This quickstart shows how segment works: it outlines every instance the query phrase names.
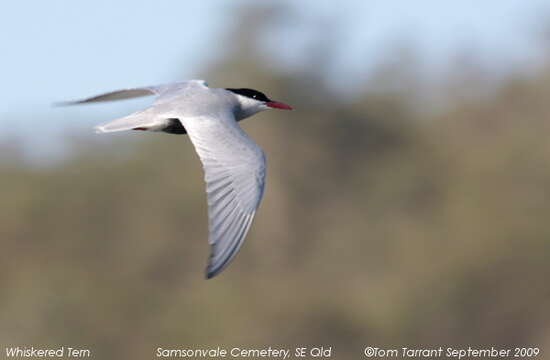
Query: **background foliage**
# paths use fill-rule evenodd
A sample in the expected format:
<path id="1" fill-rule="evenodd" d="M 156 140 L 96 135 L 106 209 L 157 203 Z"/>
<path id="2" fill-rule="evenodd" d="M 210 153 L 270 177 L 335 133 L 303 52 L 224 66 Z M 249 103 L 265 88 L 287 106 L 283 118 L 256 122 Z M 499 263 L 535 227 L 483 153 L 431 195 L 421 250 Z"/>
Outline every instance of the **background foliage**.
<path id="1" fill-rule="evenodd" d="M 74 133 L 67 135 L 71 156 L 47 166 L 29 165 L 13 144 L 3 144 L 0 167 L 0 238 L 3 246 L 0 255 L 0 338 L 4 344 L 89 347 L 102 359 L 143 358 L 157 347 L 332 345 L 340 358 L 357 358 L 365 345 L 390 346 L 452 345 L 537 346 L 550 350 L 550 261 L 550 144 L 549 140 L 550 66 L 503 81 L 489 91 L 482 70 L 459 65 L 434 94 L 421 90 L 429 87 L 412 52 L 399 47 L 373 74 L 368 82 L 352 95 L 339 93 L 327 86 L 324 70 L 333 55 L 331 41 L 311 44 L 311 68 L 296 72 L 274 71 L 255 37 L 274 25 L 259 21 L 262 9 L 243 11 L 234 32 L 226 39 L 235 46 L 207 70 L 211 86 L 250 86 L 295 106 L 296 112 L 266 112 L 241 124 L 268 154 L 268 181 L 265 197 L 248 240 L 233 264 L 220 277 L 206 282 L 202 276 L 208 253 L 206 204 L 200 164 L 187 137 L 155 134 L 130 133 L 87 140 Z M 90 116 L 94 107 L 82 107 L 82 116 Z"/>

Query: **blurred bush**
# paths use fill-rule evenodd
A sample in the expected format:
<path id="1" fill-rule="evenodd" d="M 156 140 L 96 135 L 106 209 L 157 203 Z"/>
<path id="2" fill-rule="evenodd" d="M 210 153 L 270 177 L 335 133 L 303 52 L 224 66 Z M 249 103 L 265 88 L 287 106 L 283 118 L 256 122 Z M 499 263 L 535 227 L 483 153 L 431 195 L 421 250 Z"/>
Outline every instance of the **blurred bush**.
<path id="1" fill-rule="evenodd" d="M 232 265 L 218 278 L 205 282 L 203 272 L 208 253 L 206 204 L 200 164 L 187 137 L 136 133 L 111 137 L 112 142 L 77 141 L 68 160 L 41 168 L 20 163 L 17 146 L 4 146 L 0 168 L 1 207 L 0 338 L 5 345 L 86 346 L 102 359 L 151 357 L 156 347 L 289 345 L 332 345 L 339 358 L 357 358 L 365 345 L 398 347 L 410 345 L 549 346 L 550 202 L 550 65 L 535 76 L 513 78 L 483 97 L 463 96 L 485 85 L 460 70 L 450 76 L 454 79 L 469 78 L 458 90 L 450 85 L 445 110 L 425 111 L 433 100 L 413 90 L 424 88 L 414 66 L 393 71 L 381 68 L 373 77 L 378 80 L 349 101 L 337 95 L 326 83 L 322 69 L 324 59 L 331 56 L 329 44 L 321 44 L 314 51 L 316 62 L 305 72 L 275 71 L 262 57 L 262 49 L 253 38 L 242 38 L 239 26 L 229 38 L 235 49 L 210 69 L 212 86 L 250 86 L 296 106 L 293 113 L 267 112 L 242 124 L 268 155 L 269 170 L 265 198 L 246 244 Z M 261 34 L 262 23 L 246 12 L 239 23 L 250 34 Z M 389 90 L 377 85 L 399 83 L 408 74 L 409 83 Z M 124 137 L 140 137 L 143 141 L 127 144 Z"/>

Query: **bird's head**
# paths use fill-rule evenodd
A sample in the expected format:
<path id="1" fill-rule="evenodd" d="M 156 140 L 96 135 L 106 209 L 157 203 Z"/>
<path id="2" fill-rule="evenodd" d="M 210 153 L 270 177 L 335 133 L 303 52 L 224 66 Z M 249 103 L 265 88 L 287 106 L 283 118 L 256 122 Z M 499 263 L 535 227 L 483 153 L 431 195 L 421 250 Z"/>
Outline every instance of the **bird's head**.
<path id="1" fill-rule="evenodd" d="M 271 100 L 263 93 L 256 90 L 245 88 L 227 88 L 227 90 L 235 94 L 240 107 L 238 110 L 238 120 L 240 120 L 253 115 L 261 111 L 269 109 L 275 109 L 292 110 L 292 107 L 283 103 Z"/>

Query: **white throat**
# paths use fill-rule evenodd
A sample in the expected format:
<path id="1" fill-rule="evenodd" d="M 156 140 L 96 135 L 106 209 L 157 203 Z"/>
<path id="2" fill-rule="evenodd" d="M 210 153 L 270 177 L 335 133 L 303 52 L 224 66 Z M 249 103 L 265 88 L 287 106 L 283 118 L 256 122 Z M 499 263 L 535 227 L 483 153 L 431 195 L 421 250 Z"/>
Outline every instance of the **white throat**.
<path id="1" fill-rule="evenodd" d="M 237 94 L 235 94 L 238 104 L 237 108 L 235 112 L 235 116 L 237 120 L 241 120 L 251 116 L 257 113 L 269 109 L 262 101 L 255 100 L 248 97 Z"/>

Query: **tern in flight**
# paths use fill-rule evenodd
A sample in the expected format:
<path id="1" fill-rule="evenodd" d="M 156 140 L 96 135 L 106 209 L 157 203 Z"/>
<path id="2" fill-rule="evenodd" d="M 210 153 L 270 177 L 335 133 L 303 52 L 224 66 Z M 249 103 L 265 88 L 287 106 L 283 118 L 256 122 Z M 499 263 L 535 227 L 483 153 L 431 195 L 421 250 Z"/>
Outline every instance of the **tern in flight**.
<path id="1" fill-rule="evenodd" d="M 252 222 L 264 192 L 266 171 L 266 160 L 263 151 L 241 128 L 237 122 L 264 110 L 272 108 L 277 109 L 292 110 L 291 106 L 271 100 L 261 92 L 246 88 L 209 88 L 206 82 L 201 80 L 191 80 L 165 85 L 127 89 L 111 92 L 76 101 L 61 103 L 65 105 L 72 105 L 125 99 L 153 95 L 157 97 L 154 103 L 146 109 L 96 127 L 97 132 L 102 133 L 132 130 L 163 132 L 171 134 L 188 134 L 203 165 L 207 193 L 209 224 L 209 240 L 211 252 L 206 272 L 207 279 L 214 277 L 227 267 L 241 247 Z"/>

